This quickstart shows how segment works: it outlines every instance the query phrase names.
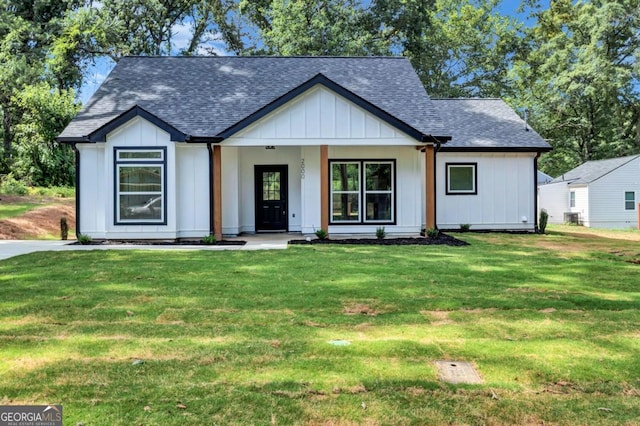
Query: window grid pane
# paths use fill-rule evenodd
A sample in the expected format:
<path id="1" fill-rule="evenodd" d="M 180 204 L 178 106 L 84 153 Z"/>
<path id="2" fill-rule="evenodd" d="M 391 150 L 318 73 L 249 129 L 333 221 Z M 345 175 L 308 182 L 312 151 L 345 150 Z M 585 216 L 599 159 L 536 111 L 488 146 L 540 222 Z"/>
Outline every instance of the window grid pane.
<path id="1" fill-rule="evenodd" d="M 364 169 L 366 186 L 364 192 L 365 207 L 364 216 L 364 222 L 393 222 L 393 163 L 389 162 L 365 162 Z"/>
<path id="2" fill-rule="evenodd" d="M 449 191 L 455 191 L 474 192 L 474 166 L 449 166 Z"/>
<path id="3" fill-rule="evenodd" d="M 635 192 L 630 191 L 626 191 L 628 192 L 625 192 L 625 210 L 635 210 Z"/>

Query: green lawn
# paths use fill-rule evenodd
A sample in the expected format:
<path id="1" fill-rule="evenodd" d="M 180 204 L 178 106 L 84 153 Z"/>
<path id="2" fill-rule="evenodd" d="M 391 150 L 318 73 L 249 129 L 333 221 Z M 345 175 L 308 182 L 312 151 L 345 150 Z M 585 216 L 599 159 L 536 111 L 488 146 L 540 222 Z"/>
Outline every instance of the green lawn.
<path id="1" fill-rule="evenodd" d="M 285 251 L 225 252 L 92 251 L 33 254 L 0 262 L 0 404 L 63 403 L 66 425 L 84 425 L 335 424 L 636 424 L 640 415 L 640 282 L 639 241 L 565 233 L 552 226 L 550 235 L 458 234 L 472 245 L 463 247 L 296 246 Z M 448 385 L 439 381 L 433 360 L 472 361 L 485 381 L 483 385 Z M 350 346 L 332 346 L 326 342 L 335 339 L 349 340 Z"/>
<path id="2" fill-rule="evenodd" d="M 5 219 L 13 217 L 19 216 L 33 209 L 41 206 L 41 204 L 27 202 L 23 203 L 7 204 L 0 201 L 0 219 Z"/>

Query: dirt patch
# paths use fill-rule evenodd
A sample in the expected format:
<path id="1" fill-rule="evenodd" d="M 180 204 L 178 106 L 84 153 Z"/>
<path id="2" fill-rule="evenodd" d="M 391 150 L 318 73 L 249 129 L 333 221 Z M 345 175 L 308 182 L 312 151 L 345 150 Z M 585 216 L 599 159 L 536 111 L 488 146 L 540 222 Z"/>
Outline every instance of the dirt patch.
<path id="1" fill-rule="evenodd" d="M 343 311 L 345 315 L 360 315 L 375 316 L 383 312 L 381 312 L 373 308 L 366 304 L 358 303 L 354 303 L 356 304 L 345 305 Z"/>
<path id="2" fill-rule="evenodd" d="M 31 210 L 20 216 L 0 220 L 0 240 L 7 240 L 30 239 L 39 239 L 53 236 L 59 238 L 60 234 L 60 221 L 61 217 L 65 216 L 70 230 L 69 235 L 70 240 L 75 238 L 73 231 L 75 228 L 75 203 L 73 199 L 56 199 L 54 205 L 48 205 Z M 1 203 L 34 202 L 34 200 L 27 197 L 23 197 L 7 196 L 3 195 Z"/>

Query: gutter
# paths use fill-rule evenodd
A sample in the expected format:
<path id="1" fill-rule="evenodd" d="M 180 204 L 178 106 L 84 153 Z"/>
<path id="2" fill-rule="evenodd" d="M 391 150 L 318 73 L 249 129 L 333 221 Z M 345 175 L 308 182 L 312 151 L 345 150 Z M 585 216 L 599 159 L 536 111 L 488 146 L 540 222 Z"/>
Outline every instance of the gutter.
<path id="1" fill-rule="evenodd" d="M 75 214 L 76 224 L 75 229 L 76 239 L 78 239 L 81 234 L 80 229 L 80 156 L 79 151 L 76 146 L 76 143 L 72 143 L 71 146 L 74 152 L 75 156 Z"/>
<path id="2" fill-rule="evenodd" d="M 534 170 L 533 174 L 534 178 L 533 183 L 534 181 L 534 232 L 537 233 L 539 232 L 538 223 L 538 185 L 537 181 L 538 163 L 538 159 L 541 154 L 539 151 L 534 159 Z"/>
<path id="3" fill-rule="evenodd" d="M 210 205 L 209 214 L 209 235 L 214 235 L 214 190 L 213 167 L 213 155 L 212 142 L 207 143 L 208 157 L 208 165 L 209 171 L 208 175 L 209 185 L 209 207 Z"/>

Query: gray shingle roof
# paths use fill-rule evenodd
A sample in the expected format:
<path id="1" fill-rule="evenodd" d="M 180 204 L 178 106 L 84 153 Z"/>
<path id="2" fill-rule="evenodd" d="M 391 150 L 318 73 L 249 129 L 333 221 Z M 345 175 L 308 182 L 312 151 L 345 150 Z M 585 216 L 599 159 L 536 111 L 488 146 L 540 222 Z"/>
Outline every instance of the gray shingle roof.
<path id="1" fill-rule="evenodd" d="M 528 132 L 525 128 L 525 123 L 512 108 L 500 99 L 458 98 L 460 99 L 431 99 L 439 113 L 445 128 L 453 138 L 442 147 L 447 150 L 462 149 L 530 149 L 534 151 L 548 150 L 552 147 L 536 132 L 527 125 Z"/>
<path id="2" fill-rule="evenodd" d="M 438 114 L 407 58 L 391 57 L 151 57 L 126 57 L 121 60 L 96 92 L 60 136 L 60 140 L 86 137 L 133 107 L 138 106 L 186 135 L 196 137 L 214 137 L 222 134 L 225 130 L 320 74 L 424 135 L 447 136 Z"/>
<path id="3" fill-rule="evenodd" d="M 620 167 L 639 157 L 640 155 L 628 156 L 603 160 L 588 161 L 564 174 L 554 179 L 551 183 L 564 182 L 568 182 L 570 184 L 587 184 L 592 182 Z"/>

